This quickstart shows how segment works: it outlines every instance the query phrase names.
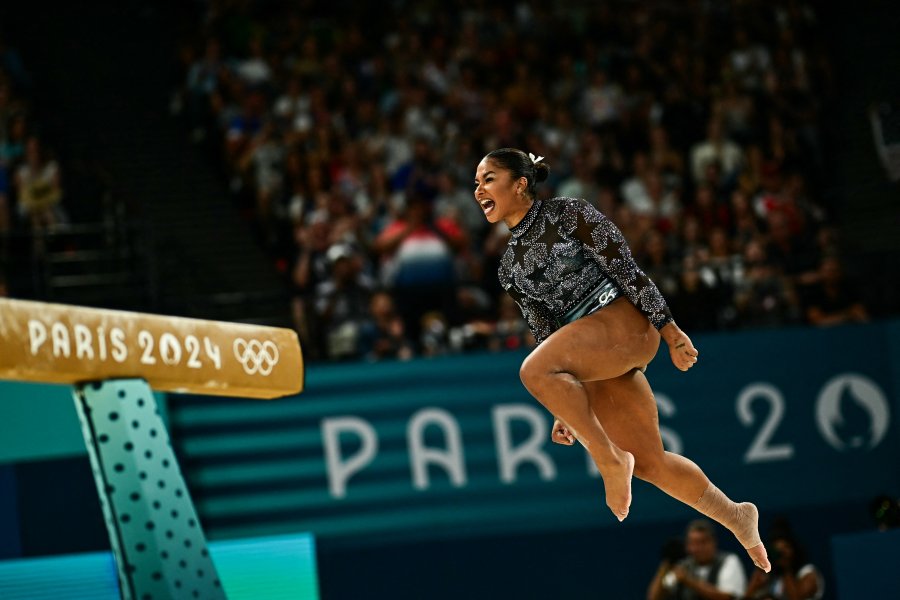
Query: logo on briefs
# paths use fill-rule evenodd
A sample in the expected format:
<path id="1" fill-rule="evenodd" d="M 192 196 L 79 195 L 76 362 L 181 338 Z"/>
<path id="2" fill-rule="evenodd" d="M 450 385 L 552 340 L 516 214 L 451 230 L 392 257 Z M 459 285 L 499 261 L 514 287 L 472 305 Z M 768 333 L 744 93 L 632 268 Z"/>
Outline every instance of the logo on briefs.
<path id="1" fill-rule="evenodd" d="M 259 374 L 265 376 L 269 375 L 279 359 L 278 347 L 272 342 L 268 340 L 261 342 L 255 339 L 247 341 L 241 338 L 236 338 L 233 344 L 234 356 L 241 364 L 245 372 L 249 375 Z"/>
<path id="2" fill-rule="evenodd" d="M 831 446 L 838 450 L 873 448 L 881 442 L 888 430 L 890 418 L 889 405 L 883 392 L 871 379 L 859 374 L 842 374 L 828 381 L 820 393 L 816 405 L 816 422 L 823 437 Z"/>
<path id="3" fill-rule="evenodd" d="M 598 297 L 598 301 L 601 305 L 605 305 L 613 300 L 617 295 L 617 290 L 614 288 L 601 293 Z"/>

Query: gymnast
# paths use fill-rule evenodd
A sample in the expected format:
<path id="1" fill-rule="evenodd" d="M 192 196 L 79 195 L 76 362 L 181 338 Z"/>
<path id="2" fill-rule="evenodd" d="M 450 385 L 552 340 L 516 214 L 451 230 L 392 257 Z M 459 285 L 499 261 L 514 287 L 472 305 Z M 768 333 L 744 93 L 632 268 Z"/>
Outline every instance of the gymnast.
<path id="1" fill-rule="evenodd" d="M 563 197 L 537 200 L 534 186 L 548 177 L 549 167 L 542 159 L 517 149 L 503 148 L 488 153 L 477 166 L 474 195 L 489 223 L 504 221 L 512 233 L 498 271 L 501 284 L 519 306 L 538 344 L 521 365 L 520 376 L 525 387 L 555 418 L 551 436 L 555 443 L 572 445 L 576 439 L 585 447 L 602 475 L 608 507 L 621 522 L 627 517 L 631 501 L 631 479 L 633 475 L 650 483 L 731 530 L 756 565 L 768 573 L 771 567 L 758 532 L 758 510 L 751 502 L 735 503 L 716 487 L 693 461 L 664 450 L 660 436 L 656 403 L 644 371 L 656 354 L 661 338 L 667 342 L 673 365 L 685 372 L 697 362 L 698 352 L 687 335 L 677 326 L 657 286 L 639 269 L 621 232 L 611 220 L 583 200 Z"/>

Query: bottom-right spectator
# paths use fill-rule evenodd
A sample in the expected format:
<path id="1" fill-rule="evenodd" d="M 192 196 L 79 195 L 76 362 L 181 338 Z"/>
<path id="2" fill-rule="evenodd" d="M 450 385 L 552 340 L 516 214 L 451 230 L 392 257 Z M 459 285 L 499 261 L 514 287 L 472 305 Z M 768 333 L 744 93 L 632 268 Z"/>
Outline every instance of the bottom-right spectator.
<path id="1" fill-rule="evenodd" d="M 770 550 L 769 557 L 773 567 L 772 572 L 767 574 L 757 568 L 754 572 L 747 589 L 746 599 L 751 600 L 819 600 L 824 594 L 824 579 L 815 565 L 807 561 L 804 551 L 790 533 L 780 533 L 773 535 L 767 545 Z"/>
<path id="2" fill-rule="evenodd" d="M 650 585 L 647 595 L 648 600 L 732 600 L 744 597 L 746 586 L 746 576 L 739 558 L 733 553 L 718 550 L 714 523 L 705 519 L 696 519 L 688 525 L 685 542 L 686 557 L 673 565 L 668 559 L 663 561 Z"/>
<path id="3" fill-rule="evenodd" d="M 884 494 L 880 494 L 872 499 L 870 503 L 870 511 L 872 516 L 879 531 L 885 531 L 896 528 L 900 528 L 900 499 Z"/>

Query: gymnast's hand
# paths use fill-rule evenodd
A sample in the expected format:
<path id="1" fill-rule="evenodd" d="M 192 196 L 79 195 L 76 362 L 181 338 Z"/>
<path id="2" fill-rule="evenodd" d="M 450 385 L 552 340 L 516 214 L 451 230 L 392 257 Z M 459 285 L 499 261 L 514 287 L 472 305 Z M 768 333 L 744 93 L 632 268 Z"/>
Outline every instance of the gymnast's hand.
<path id="1" fill-rule="evenodd" d="M 571 432 L 567 428 L 557 417 L 554 422 L 551 434 L 551 438 L 554 443 L 570 446 L 574 444 L 575 439 Z"/>
<path id="2" fill-rule="evenodd" d="M 674 322 L 670 322 L 663 327 L 660 331 L 661 336 L 668 344 L 671 358 L 674 365 L 681 371 L 686 371 L 696 363 L 699 354 L 689 338 Z"/>

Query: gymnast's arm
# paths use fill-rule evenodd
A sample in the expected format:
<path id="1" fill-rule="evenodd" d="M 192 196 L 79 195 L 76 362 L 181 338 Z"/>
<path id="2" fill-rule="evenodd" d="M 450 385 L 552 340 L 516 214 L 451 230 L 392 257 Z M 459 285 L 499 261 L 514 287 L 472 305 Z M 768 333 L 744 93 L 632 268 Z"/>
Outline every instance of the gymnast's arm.
<path id="1" fill-rule="evenodd" d="M 697 352 L 687 335 L 676 325 L 666 302 L 655 283 L 639 268 L 621 231 L 611 220 L 585 201 L 571 200 L 567 209 L 575 212 L 570 221 L 575 226 L 572 235 L 584 245 L 586 253 L 594 259 L 606 275 L 613 279 L 623 293 L 649 320 L 667 343 L 675 366 L 681 370 L 687 370 L 695 361 Z"/>

